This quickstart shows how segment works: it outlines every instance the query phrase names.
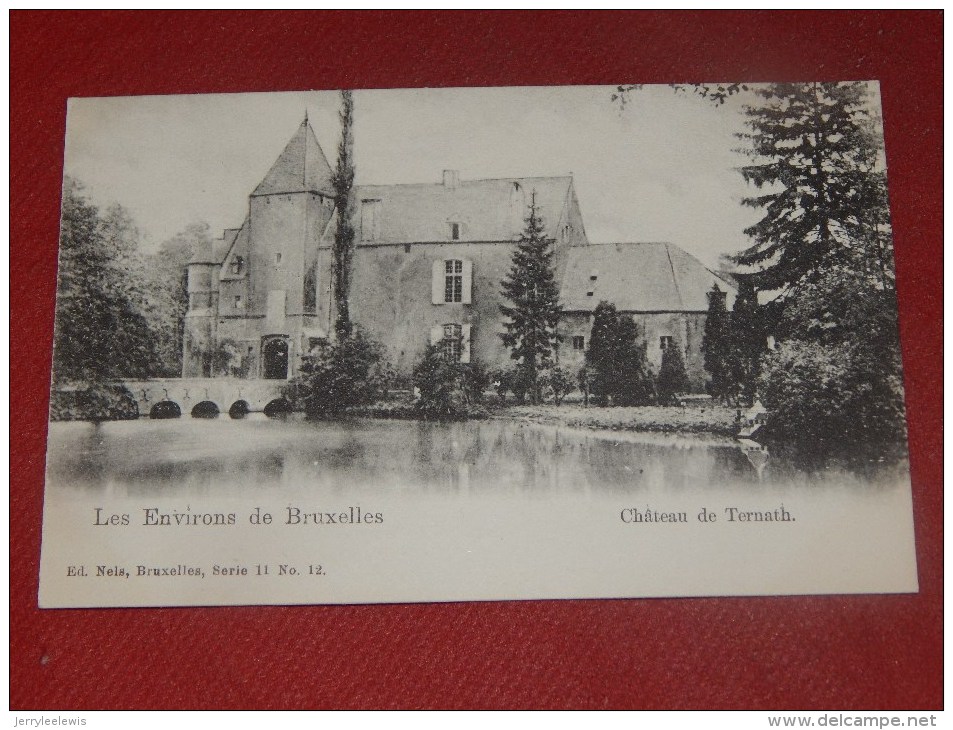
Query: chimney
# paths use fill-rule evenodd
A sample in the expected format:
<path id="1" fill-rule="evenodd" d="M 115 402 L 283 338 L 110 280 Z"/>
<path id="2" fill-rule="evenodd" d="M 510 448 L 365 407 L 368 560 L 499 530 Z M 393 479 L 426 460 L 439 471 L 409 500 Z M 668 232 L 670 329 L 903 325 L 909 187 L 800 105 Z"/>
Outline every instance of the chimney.
<path id="1" fill-rule="evenodd" d="M 459 171 L 455 170 L 443 170 L 443 186 L 454 190 L 459 185 Z"/>

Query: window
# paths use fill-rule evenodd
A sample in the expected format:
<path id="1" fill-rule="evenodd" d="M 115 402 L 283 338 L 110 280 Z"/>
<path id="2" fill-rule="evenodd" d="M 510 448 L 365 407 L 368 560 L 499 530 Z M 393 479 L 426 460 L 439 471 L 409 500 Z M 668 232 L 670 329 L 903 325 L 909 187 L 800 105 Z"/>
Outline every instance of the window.
<path id="1" fill-rule="evenodd" d="M 460 240 L 460 224 L 455 222 L 450 224 L 450 237 L 453 241 Z"/>
<path id="2" fill-rule="evenodd" d="M 674 344 L 672 336 L 660 336 L 660 349 L 664 350 L 670 347 Z"/>
<path id="3" fill-rule="evenodd" d="M 459 260 L 447 260 L 445 263 L 445 278 L 444 301 L 448 303 L 462 301 L 463 281 L 463 262 Z"/>
<path id="4" fill-rule="evenodd" d="M 230 269 L 230 273 L 234 275 L 238 275 L 242 274 L 244 262 L 243 257 L 239 256 L 235 256 L 231 262 Z"/>
<path id="5" fill-rule="evenodd" d="M 472 324 L 447 323 L 433 326 L 430 331 L 430 344 L 438 347 L 448 360 L 465 364 L 471 362 L 471 340 Z"/>
<path id="6" fill-rule="evenodd" d="M 282 255 L 280 252 L 276 253 L 276 259 L 275 257 L 276 264 L 280 264 L 282 259 Z"/>
<path id="7" fill-rule="evenodd" d="M 445 355 L 448 360 L 452 362 L 460 362 L 462 351 L 462 327 L 458 324 L 445 324 L 443 327 L 443 336 L 442 343 Z"/>
<path id="8" fill-rule="evenodd" d="M 594 290 L 590 290 L 586 292 L 586 296 L 589 297 L 593 297 L 594 295 Z"/>
<path id="9" fill-rule="evenodd" d="M 585 346 L 585 336 L 573 336 L 572 341 L 574 351 L 575 350 L 584 350 Z"/>
<path id="10" fill-rule="evenodd" d="M 432 281 L 431 302 L 435 305 L 442 305 L 456 303 L 467 305 L 472 304 L 473 272 L 472 262 L 468 260 L 450 259 L 437 259 L 432 262 Z"/>
<path id="11" fill-rule="evenodd" d="M 411 249 L 411 244 L 408 243 L 404 245 L 404 252 L 406 253 L 410 253 Z"/>
<path id="12" fill-rule="evenodd" d="M 234 307 L 237 311 L 243 309 L 243 301 L 241 295 L 234 295 Z"/>
<path id="13" fill-rule="evenodd" d="M 368 241 L 378 240 L 380 236 L 381 200 L 375 199 L 366 199 L 362 201 L 361 214 L 361 239 Z"/>

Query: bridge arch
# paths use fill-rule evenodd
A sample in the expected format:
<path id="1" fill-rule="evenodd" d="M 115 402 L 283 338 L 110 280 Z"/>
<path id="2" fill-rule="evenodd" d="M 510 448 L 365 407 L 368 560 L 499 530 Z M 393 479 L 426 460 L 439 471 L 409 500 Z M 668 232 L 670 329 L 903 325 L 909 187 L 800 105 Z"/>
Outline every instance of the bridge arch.
<path id="1" fill-rule="evenodd" d="M 199 418 L 210 419 L 217 418 L 220 414 L 219 406 L 210 400 L 205 400 L 196 404 L 191 411 L 191 416 L 194 418 Z"/>
<path id="2" fill-rule="evenodd" d="M 153 405 L 149 413 L 150 419 L 171 419 L 181 417 L 181 408 L 176 402 L 169 400 L 162 400 Z"/>
<path id="3" fill-rule="evenodd" d="M 270 418 L 276 418 L 286 416 L 292 412 L 292 407 L 289 401 L 284 398 L 277 398 L 268 402 L 264 409 L 264 414 Z"/>
<path id="4" fill-rule="evenodd" d="M 240 419 L 246 417 L 250 411 L 250 407 L 247 401 L 241 399 L 234 402 L 230 407 L 228 413 L 232 419 Z"/>

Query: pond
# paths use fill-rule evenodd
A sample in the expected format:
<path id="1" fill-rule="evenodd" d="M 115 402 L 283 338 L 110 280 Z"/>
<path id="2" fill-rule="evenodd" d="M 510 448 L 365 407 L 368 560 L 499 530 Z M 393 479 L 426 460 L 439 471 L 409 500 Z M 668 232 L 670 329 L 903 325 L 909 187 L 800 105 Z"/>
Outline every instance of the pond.
<path id="1" fill-rule="evenodd" d="M 755 443 L 707 436 L 591 431 L 499 420 L 452 423 L 364 419 L 334 422 L 310 422 L 296 416 L 276 420 L 255 416 L 236 421 L 225 416 L 215 419 L 194 419 L 51 423 L 48 446 L 48 485 L 53 488 L 92 493 L 105 491 L 118 496 L 166 495 L 170 496 L 286 494 L 349 495 L 438 495 L 515 493 L 525 496 L 619 495 L 654 495 L 713 490 L 778 491 L 809 489 L 893 486 L 906 479 L 906 463 L 869 466 L 861 471 L 835 467 L 807 470 L 774 455 Z"/>
<path id="2" fill-rule="evenodd" d="M 860 473 L 842 468 L 804 469 L 753 444 L 709 436 L 587 431 L 500 419 L 452 423 L 368 419 L 313 423 L 294 415 L 273 419 L 254 415 L 241 419 L 227 418 L 55 423 L 50 425 L 41 564 L 41 606 L 284 604 L 493 599 L 856 592 L 917 590 L 909 483 L 904 464 L 876 465 Z"/>

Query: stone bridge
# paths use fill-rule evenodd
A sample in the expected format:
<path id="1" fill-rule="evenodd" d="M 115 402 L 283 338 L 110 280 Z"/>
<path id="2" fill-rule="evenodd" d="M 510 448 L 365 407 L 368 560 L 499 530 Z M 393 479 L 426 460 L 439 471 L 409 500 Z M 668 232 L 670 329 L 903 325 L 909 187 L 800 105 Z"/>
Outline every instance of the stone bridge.
<path id="1" fill-rule="evenodd" d="M 120 382 L 135 399 L 141 417 L 161 418 L 194 417 L 212 418 L 225 413 L 236 419 L 254 412 L 264 412 L 267 416 L 290 411 L 290 405 L 282 396 L 282 389 L 288 382 L 283 380 L 221 378 L 171 378 Z"/>

